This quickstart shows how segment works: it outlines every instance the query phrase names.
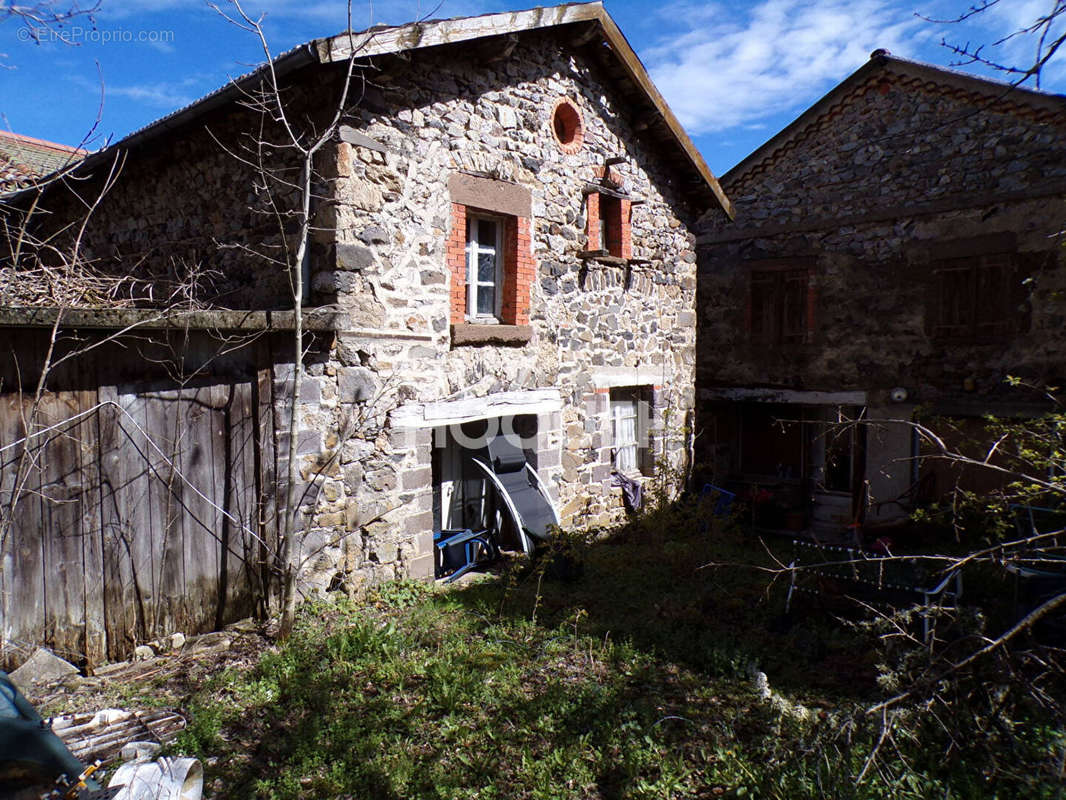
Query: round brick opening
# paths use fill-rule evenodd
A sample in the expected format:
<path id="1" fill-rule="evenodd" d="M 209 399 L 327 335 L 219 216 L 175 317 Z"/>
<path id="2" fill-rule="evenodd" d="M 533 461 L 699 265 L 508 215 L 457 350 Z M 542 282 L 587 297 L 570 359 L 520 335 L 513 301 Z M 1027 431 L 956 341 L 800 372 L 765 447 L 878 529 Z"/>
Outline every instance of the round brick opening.
<path id="1" fill-rule="evenodd" d="M 567 98 L 560 98 L 555 104 L 552 114 L 552 130 L 555 138 L 563 152 L 569 154 L 574 154 L 581 148 L 584 136 L 584 125 L 581 113 L 574 103 Z"/>

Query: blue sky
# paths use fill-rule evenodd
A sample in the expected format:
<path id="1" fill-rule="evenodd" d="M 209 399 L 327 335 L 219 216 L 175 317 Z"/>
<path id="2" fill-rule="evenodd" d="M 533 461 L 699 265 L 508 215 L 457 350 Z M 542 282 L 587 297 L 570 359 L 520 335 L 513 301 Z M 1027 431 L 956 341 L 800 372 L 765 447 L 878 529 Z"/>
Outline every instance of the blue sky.
<path id="1" fill-rule="evenodd" d="M 897 55 L 949 66 L 953 55 L 939 44 L 943 37 L 959 42 L 989 42 L 1029 22 L 1052 5 L 1052 0 L 1004 0 L 967 26 L 935 25 L 916 16 L 951 17 L 970 5 L 970 0 L 665 0 L 652 4 L 627 0 L 606 0 L 607 7 L 717 175 L 725 172 L 866 61 L 871 51 L 882 46 Z M 77 145 L 103 106 L 93 148 L 117 139 L 215 89 L 263 59 L 255 39 L 224 21 L 207 3 L 190 0 L 101 0 L 94 33 L 83 19 L 61 29 L 66 41 L 31 42 L 15 20 L 0 20 L 0 124 L 5 130 Z M 313 38 L 334 34 L 344 28 L 345 4 L 336 0 L 245 0 L 246 8 L 264 14 L 272 48 L 276 53 Z M 448 17 L 530 7 L 536 0 L 445 0 L 441 3 L 396 0 L 352 5 L 355 26 L 402 23 L 421 17 Z M 1045 73 L 1043 89 L 1066 93 L 1066 56 Z M 1032 44 L 1018 37 L 1001 47 L 1003 60 L 1021 64 Z"/>

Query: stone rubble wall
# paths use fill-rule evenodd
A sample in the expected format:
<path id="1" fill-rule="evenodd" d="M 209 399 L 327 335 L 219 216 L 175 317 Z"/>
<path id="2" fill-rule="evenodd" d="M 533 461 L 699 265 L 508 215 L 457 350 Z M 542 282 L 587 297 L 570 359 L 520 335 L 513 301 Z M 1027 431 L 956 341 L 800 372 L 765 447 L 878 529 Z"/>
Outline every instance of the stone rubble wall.
<path id="1" fill-rule="evenodd" d="M 284 244 L 294 244 L 295 229 L 290 218 L 279 219 L 274 210 L 296 207 L 298 194 L 285 184 L 299 176 L 299 164 L 291 150 L 258 147 L 262 142 L 285 142 L 285 133 L 254 111 L 234 104 L 211 112 L 173 134 L 160 137 L 130 151 L 121 151 L 93 169 L 90 180 L 69 181 L 46 194 L 35 222 L 41 237 L 87 217 L 79 257 L 100 272 L 139 278 L 143 282 L 134 289 L 126 288 L 142 305 L 159 307 L 194 302 L 204 307 L 236 309 L 281 309 L 293 307 L 290 283 L 284 265 Z M 316 102 L 315 87 L 297 82 L 281 90 L 293 120 L 311 115 L 320 122 L 329 109 Z M 337 91 L 331 80 L 323 80 L 317 88 L 328 94 Z M 259 156 L 273 177 L 265 179 L 257 167 Z M 172 297 L 173 288 L 181 282 L 193 288 Z M 88 216 L 84 208 L 99 198 L 99 203 Z M 76 227 L 67 229 L 65 250 Z M 329 187 L 317 185 L 315 190 L 322 195 Z"/>
<path id="2" fill-rule="evenodd" d="M 306 379 L 303 413 L 308 430 L 340 432 L 347 414 L 362 415 L 354 436 L 339 443 L 339 455 L 314 508 L 314 528 L 336 545 L 316 571 L 318 584 L 336 562 L 353 585 L 399 574 L 432 574 L 431 431 L 391 427 L 390 412 L 406 404 L 455 400 L 554 387 L 562 394 L 563 410 L 539 416 L 538 467 L 561 508 L 564 526 L 607 526 L 624 518 L 620 490 L 611 487 L 610 417 L 605 386 L 596 386 L 597 372 L 610 372 L 616 386 L 628 371 L 655 386 L 655 441 L 668 491 L 674 491 L 685 460 L 693 403 L 695 268 L 694 238 L 682 220 L 688 214 L 675 187 L 679 182 L 634 131 L 626 111 L 597 69 L 583 64 L 548 36 L 525 37 L 508 60 L 495 63 L 457 62 L 447 53 L 413 53 L 410 62 L 390 62 L 376 81 L 384 86 L 384 107 L 355 111 L 359 131 L 384 145 L 387 153 L 339 142 L 330 171 L 338 202 L 327 211 L 318 245 L 335 256 L 316 262 L 312 282 L 318 301 L 335 302 L 350 315 L 352 327 L 396 334 L 341 333 L 327 360 Z M 450 346 L 450 278 L 445 258 L 451 218 L 448 177 L 459 170 L 519 184 L 532 192 L 532 249 L 538 270 L 530 304 L 531 341 L 522 347 Z M 616 167 L 630 193 L 647 201 L 633 209 L 633 257 L 647 262 L 629 266 L 581 260 L 577 254 L 587 248 L 582 190 L 609 156 L 624 155 L 628 162 Z M 550 113 L 559 96 L 568 96 L 581 108 L 586 126 L 584 148 L 565 156 L 552 138 Z"/>
<path id="3" fill-rule="evenodd" d="M 994 104 L 957 90 L 943 94 L 920 81 L 886 72 L 859 87 L 799 137 L 760 162 L 723 178 L 724 187 L 737 209 L 735 223 L 710 213 L 700 222 L 700 334 L 698 386 L 765 386 L 821 390 L 863 389 L 876 394 L 870 402 L 887 403 L 891 387 L 907 387 L 914 402 L 924 403 L 997 396 L 1007 373 L 1044 381 L 1066 375 L 1066 307 L 1061 235 L 1066 217 L 1066 116 L 1005 111 L 1005 102 Z M 944 257 L 942 243 L 1011 233 L 1034 280 L 1028 284 L 1028 330 L 1006 340 L 982 343 L 937 340 L 926 333 L 926 309 L 932 295 L 932 261 Z M 815 327 L 813 342 L 776 348 L 751 343 L 744 325 L 748 290 L 744 262 L 778 258 L 814 259 Z"/>
<path id="4" fill-rule="evenodd" d="M 314 338 L 300 390 L 298 452 L 306 529 L 297 556 L 305 566 L 304 590 L 343 586 L 351 590 L 389 577 L 432 575 L 432 431 L 395 425 L 395 411 L 418 404 L 557 389 L 560 408 L 538 414 L 537 465 L 559 506 L 565 527 L 608 526 L 624 518 L 620 489 L 612 487 L 609 387 L 654 386 L 653 441 L 660 476 L 651 483 L 671 495 L 686 465 L 694 404 L 696 256 L 690 224 L 701 209 L 689 209 L 680 188 L 685 178 L 663 160 L 601 68 L 548 32 L 525 34 L 507 59 L 490 60 L 487 48 L 439 48 L 376 61 L 367 99 L 353 107 L 345 123 L 386 149 L 333 142 L 321 153 L 310 274 L 311 306 L 336 308 L 347 316 L 346 329 Z M 193 265 L 211 273 L 196 297 L 209 305 L 232 308 L 291 308 L 287 273 L 248 251 L 250 246 L 274 254 L 293 236 L 291 225 L 279 230 L 253 168 L 236 158 L 260 124 L 255 114 L 232 106 L 129 154 L 122 175 L 95 213 L 85 237 L 85 255 L 114 270 L 165 279 Z M 448 178 L 459 171 L 517 184 L 532 194 L 530 255 L 536 270 L 529 305 L 530 341 L 522 346 L 452 346 L 447 242 L 452 218 Z M 584 260 L 578 254 L 588 249 L 583 189 L 602 175 L 607 157 L 626 158 L 612 168 L 636 203 L 632 210 L 632 263 Z M 326 115 L 337 88 L 337 71 L 313 70 L 294 76 L 285 91 L 293 114 Z M 551 111 L 562 96 L 572 99 L 584 117 L 583 147 L 564 154 L 552 134 Z M 293 370 L 281 354 L 275 369 L 277 452 L 285 454 Z M 60 193 L 48 199 L 56 219 L 77 217 L 78 200 Z M 295 166 L 284 153 L 274 152 L 272 165 Z M 288 474 L 282 457 L 277 475 Z"/>

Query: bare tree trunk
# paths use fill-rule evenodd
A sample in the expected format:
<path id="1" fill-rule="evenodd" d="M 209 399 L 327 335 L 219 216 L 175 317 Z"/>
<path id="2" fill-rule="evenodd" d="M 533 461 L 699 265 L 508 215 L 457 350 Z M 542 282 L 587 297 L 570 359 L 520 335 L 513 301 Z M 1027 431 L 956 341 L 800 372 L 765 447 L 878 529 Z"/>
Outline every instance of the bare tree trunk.
<path id="1" fill-rule="evenodd" d="M 294 369 L 293 374 L 292 405 L 288 427 L 288 476 L 284 509 L 283 538 L 281 544 L 281 559 L 283 574 L 281 617 L 279 635 L 283 640 L 291 634 L 295 616 L 297 567 L 293 562 L 293 540 L 296 529 L 296 516 L 299 512 L 296 500 L 297 483 L 301 476 L 297 456 L 297 437 L 299 430 L 300 408 L 300 391 L 303 374 L 303 352 L 304 348 L 302 319 L 303 305 L 303 265 L 307 250 L 310 228 L 311 189 L 314 151 L 304 154 L 301 176 L 301 226 L 292 274 L 294 319 L 293 326 Z"/>

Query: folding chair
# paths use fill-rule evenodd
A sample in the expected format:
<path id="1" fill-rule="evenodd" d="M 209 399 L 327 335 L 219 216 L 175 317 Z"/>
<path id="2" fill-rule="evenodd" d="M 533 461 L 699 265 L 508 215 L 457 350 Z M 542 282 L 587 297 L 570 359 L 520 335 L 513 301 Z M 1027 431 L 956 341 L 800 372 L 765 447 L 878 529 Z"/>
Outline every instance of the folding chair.
<path id="1" fill-rule="evenodd" d="M 435 575 L 438 579 L 443 578 L 445 583 L 450 583 L 480 564 L 493 562 L 499 555 L 499 550 L 491 534 L 487 531 L 473 531 L 469 529 L 453 529 L 434 532 L 434 543 L 437 555 L 435 569 Z"/>

